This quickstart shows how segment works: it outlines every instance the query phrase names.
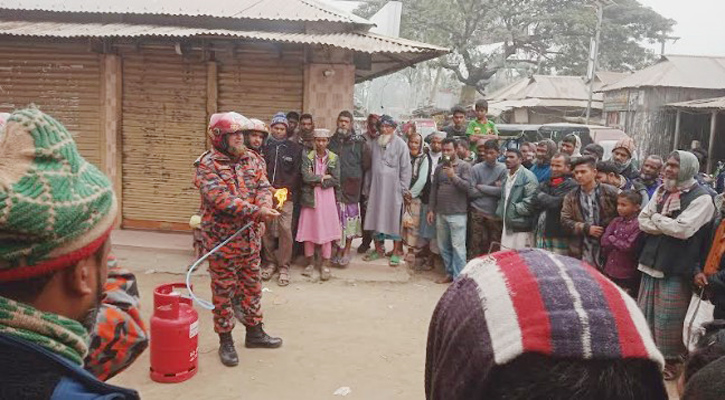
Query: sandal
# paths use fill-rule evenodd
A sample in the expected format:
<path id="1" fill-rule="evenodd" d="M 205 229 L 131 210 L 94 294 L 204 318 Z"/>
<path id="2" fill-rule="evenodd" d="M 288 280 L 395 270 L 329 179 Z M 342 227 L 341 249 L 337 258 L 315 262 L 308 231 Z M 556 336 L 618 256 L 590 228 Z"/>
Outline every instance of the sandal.
<path id="1" fill-rule="evenodd" d="M 375 261 L 379 259 L 384 257 L 385 256 L 379 253 L 375 250 L 369 250 L 363 258 L 364 261 Z"/>
<path id="2" fill-rule="evenodd" d="M 396 267 L 400 265 L 401 261 L 401 257 L 397 254 L 392 254 L 392 255 L 390 258 L 389 265 L 392 267 Z"/>
<path id="3" fill-rule="evenodd" d="M 275 266 L 271 264 L 268 264 L 262 268 L 261 273 L 261 277 L 263 281 L 267 281 L 271 279 L 275 272 Z"/>
<path id="4" fill-rule="evenodd" d="M 289 266 L 279 267 L 279 274 L 277 282 L 278 286 L 282 287 L 287 286 L 289 285 L 290 281 L 289 270 Z"/>
<path id="5" fill-rule="evenodd" d="M 314 265 L 310 264 L 303 270 L 302 275 L 308 277 L 312 277 L 314 272 Z"/>
<path id="6" fill-rule="evenodd" d="M 345 255 L 339 259 L 339 265 L 341 268 L 345 268 L 346 267 L 350 264 L 351 260 L 351 256 L 348 254 Z"/>

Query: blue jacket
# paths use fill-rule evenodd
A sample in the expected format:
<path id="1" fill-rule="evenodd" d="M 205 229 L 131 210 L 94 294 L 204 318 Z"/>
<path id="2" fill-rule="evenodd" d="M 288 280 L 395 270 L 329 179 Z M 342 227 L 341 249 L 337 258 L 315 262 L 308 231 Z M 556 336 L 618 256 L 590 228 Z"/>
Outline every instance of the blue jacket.
<path id="1" fill-rule="evenodd" d="M 33 398 L 56 400 L 135 400 L 140 398 L 136 391 L 109 385 L 99 380 L 79 366 L 62 357 L 51 352 L 36 344 L 0 333 L 0 397 L 7 398 L 27 398 L 30 392 L 34 394 Z"/>

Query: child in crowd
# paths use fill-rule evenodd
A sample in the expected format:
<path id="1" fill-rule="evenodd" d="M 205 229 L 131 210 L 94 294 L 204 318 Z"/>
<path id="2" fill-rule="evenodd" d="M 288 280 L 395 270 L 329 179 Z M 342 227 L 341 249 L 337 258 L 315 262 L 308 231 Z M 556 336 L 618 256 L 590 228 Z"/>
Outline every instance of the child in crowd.
<path id="1" fill-rule="evenodd" d="M 619 217 L 615 218 L 607 227 L 601 239 L 602 248 L 606 255 L 606 262 L 604 268 L 604 272 L 609 278 L 633 297 L 636 298 L 639 290 L 640 280 L 640 273 L 638 269 L 638 255 L 643 235 L 639 227 L 638 217 L 642 200 L 642 196 L 637 192 L 629 190 L 624 190 L 617 197 L 617 210 Z"/>
<path id="2" fill-rule="evenodd" d="M 303 185 L 300 198 L 301 208 L 298 231 L 296 240 L 304 243 L 304 252 L 308 263 L 302 275 L 312 277 L 314 270 L 313 259 L 316 245 L 320 245 L 323 262 L 320 268 L 320 279 L 326 282 L 330 277 L 329 261 L 331 257 L 333 242 L 340 240 L 342 233 L 336 203 L 336 193 L 340 186 L 340 166 L 338 156 L 327 149 L 331 135 L 328 129 L 315 129 L 314 133 L 315 149 L 305 154 L 302 161 L 302 169 Z"/>

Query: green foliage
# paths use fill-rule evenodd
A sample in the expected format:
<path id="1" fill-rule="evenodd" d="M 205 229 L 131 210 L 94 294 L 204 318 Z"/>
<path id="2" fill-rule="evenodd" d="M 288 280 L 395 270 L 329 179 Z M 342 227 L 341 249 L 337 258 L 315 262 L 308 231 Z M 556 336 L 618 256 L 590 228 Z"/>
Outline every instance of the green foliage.
<path id="1" fill-rule="evenodd" d="M 401 22 L 401 36 L 448 47 L 454 52 L 439 64 L 452 71 L 459 81 L 482 92 L 491 77 L 502 68 L 516 68 L 523 62 L 541 71 L 580 75 L 586 74 L 590 40 L 594 34 L 596 23 L 596 11 L 591 0 L 403 0 L 403 18 Z M 658 42 L 659 38 L 671 32 L 674 22 L 643 6 L 636 0 L 617 0 L 615 4 L 605 8 L 601 39 L 599 62 L 600 70 L 620 71 L 640 68 L 650 62 L 654 55 L 641 44 L 645 42 Z M 387 0 L 372 0 L 360 7 L 356 12 L 363 17 L 370 17 L 385 4 Z M 494 53 L 480 49 L 482 44 L 502 43 Z"/>

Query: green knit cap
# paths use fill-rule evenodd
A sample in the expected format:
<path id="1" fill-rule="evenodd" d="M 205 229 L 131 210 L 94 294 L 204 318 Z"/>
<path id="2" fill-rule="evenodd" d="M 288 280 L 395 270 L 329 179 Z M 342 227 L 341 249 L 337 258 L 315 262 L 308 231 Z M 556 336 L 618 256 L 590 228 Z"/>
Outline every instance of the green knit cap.
<path id="1" fill-rule="evenodd" d="M 73 265 L 94 253 L 107 238 L 114 223 L 117 211 L 117 204 L 109 179 L 94 166 L 81 157 L 71 134 L 59 122 L 34 107 L 13 112 L 0 132 L 0 281 L 19 280 L 41 275 Z"/>

